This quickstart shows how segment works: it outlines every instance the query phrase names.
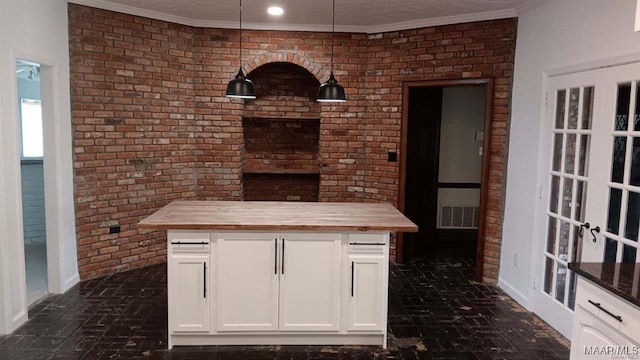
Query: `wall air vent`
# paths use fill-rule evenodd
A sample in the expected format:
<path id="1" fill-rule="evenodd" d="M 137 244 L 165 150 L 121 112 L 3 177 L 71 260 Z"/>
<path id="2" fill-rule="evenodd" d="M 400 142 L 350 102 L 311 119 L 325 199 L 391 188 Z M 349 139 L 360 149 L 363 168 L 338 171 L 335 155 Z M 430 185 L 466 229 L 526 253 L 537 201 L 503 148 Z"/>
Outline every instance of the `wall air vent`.
<path id="1" fill-rule="evenodd" d="M 465 206 L 442 205 L 439 210 L 439 219 L 438 228 L 447 229 L 477 229 L 479 220 L 479 207 Z"/>

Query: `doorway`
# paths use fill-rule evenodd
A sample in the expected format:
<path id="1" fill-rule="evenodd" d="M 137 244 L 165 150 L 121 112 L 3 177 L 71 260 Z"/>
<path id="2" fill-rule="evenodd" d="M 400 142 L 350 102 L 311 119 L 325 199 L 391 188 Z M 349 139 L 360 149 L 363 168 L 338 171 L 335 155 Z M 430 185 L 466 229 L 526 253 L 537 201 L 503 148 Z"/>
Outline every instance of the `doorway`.
<path id="1" fill-rule="evenodd" d="M 22 60 L 16 60 L 16 68 L 18 103 L 19 138 L 22 199 L 22 208 L 27 304 L 32 304 L 45 295 L 48 291 L 47 256 L 44 181 L 44 148 L 41 93 L 40 72 L 40 64 Z"/>
<path id="2" fill-rule="evenodd" d="M 419 233 L 399 235 L 397 253 L 399 262 L 409 261 L 425 255 L 435 248 L 465 249 L 476 258 L 476 277 L 481 279 L 484 253 L 483 228 L 484 211 L 486 202 L 486 182 L 488 157 L 483 150 L 488 147 L 491 116 L 492 82 L 488 79 L 471 79 L 405 83 L 404 89 L 400 192 L 399 205 L 404 214 L 418 225 Z"/>

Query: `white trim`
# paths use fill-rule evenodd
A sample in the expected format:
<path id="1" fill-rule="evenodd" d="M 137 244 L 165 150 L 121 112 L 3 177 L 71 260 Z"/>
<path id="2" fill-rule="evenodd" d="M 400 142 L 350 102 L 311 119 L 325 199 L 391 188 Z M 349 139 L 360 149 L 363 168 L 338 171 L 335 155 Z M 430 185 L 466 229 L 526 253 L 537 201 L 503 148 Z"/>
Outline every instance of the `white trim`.
<path id="1" fill-rule="evenodd" d="M 336 25 L 336 31 L 341 32 L 366 33 L 370 34 L 452 24 L 517 17 L 517 9 L 500 10 L 424 19 L 403 22 L 366 26 Z M 68 2 L 102 9 L 160 20 L 196 27 L 238 29 L 238 22 L 232 21 L 225 21 L 205 20 L 189 18 L 112 2 L 104 0 L 68 0 Z M 296 31 L 309 31 L 328 32 L 332 29 L 330 24 L 283 24 L 261 23 L 243 23 L 243 28 L 257 30 Z M 532 0 L 532 2 L 547 1 L 545 0 Z"/>
<path id="2" fill-rule="evenodd" d="M 501 277 L 498 280 L 498 287 L 502 289 L 506 294 L 512 298 L 526 309 L 531 312 L 531 305 L 528 297 L 523 294 L 510 284 L 505 281 Z"/>
<path id="3" fill-rule="evenodd" d="M 635 32 L 639 32 L 640 30 L 640 0 L 637 0 L 636 10 L 635 23 L 634 30 Z"/>
<path id="4" fill-rule="evenodd" d="M 362 334 L 364 333 L 348 334 L 335 332 L 329 333 L 314 333 L 310 332 L 300 333 L 294 333 L 290 332 L 285 334 L 281 333 L 243 333 L 239 335 L 235 334 L 220 334 L 212 335 L 200 334 L 178 335 L 174 334 L 169 336 L 170 350 L 173 346 L 188 345 L 355 345 L 375 345 L 382 346 L 385 350 L 387 345 L 383 334 Z"/>
<path id="5" fill-rule="evenodd" d="M 630 55 L 620 56 L 592 61 L 569 66 L 561 67 L 549 70 L 545 72 L 548 76 L 550 78 L 576 73 L 600 69 L 635 63 L 640 62 L 640 53 L 636 53 Z"/>

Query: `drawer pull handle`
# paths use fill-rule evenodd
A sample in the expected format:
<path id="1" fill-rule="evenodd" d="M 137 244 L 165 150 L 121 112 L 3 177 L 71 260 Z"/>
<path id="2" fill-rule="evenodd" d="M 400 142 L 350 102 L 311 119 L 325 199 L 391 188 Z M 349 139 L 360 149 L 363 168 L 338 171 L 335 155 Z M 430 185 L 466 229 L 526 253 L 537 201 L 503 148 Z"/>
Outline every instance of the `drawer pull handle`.
<path id="1" fill-rule="evenodd" d="M 182 242 L 178 241 L 176 242 L 171 242 L 172 245 L 207 245 L 210 243 L 204 242 L 206 241 L 196 242 Z"/>
<path id="2" fill-rule="evenodd" d="M 350 242 L 349 245 L 382 245 L 386 245 L 385 243 L 377 242 L 373 243 L 367 242 Z"/>
<path id="3" fill-rule="evenodd" d="M 274 266 L 274 274 L 278 275 L 277 274 L 278 256 L 278 249 L 277 238 L 275 238 L 274 241 L 274 249 L 275 249 L 274 253 L 275 257 Z"/>
<path id="4" fill-rule="evenodd" d="M 588 302 L 596 307 L 615 319 L 620 322 L 622 322 L 622 317 L 614 314 L 602 307 L 600 303 L 597 303 L 591 300 L 588 300 Z"/>

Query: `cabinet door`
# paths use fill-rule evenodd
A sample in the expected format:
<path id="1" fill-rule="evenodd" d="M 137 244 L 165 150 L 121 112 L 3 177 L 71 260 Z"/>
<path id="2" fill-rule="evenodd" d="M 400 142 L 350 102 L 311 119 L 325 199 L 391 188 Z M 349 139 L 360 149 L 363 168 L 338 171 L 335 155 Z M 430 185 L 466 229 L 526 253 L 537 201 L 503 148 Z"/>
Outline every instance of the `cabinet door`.
<path id="1" fill-rule="evenodd" d="M 385 312 L 383 308 L 383 301 L 386 295 L 384 287 L 384 255 L 376 255 L 354 254 L 348 256 L 350 287 L 349 292 L 348 331 L 379 331 L 383 330 L 383 316 Z"/>
<path id="2" fill-rule="evenodd" d="M 219 331 L 260 331 L 277 330 L 278 292 L 278 272 L 276 251 L 280 245 L 277 234 L 263 233 L 219 233 L 217 242 L 218 250 L 216 256 L 217 271 L 216 306 L 217 327 Z"/>
<path id="3" fill-rule="evenodd" d="M 333 331 L 339 330 L 340 307 L 340 285 L 341 235 L 331 233 L 283 233 L 282 258 L 280 281 L 280 330 L 300 330 Z"/>
<path id="4" fill-rule="evenodd" d="M 170 331 L 174 333 L 185 332 L 209 332 L 209 299 L 210 295 L 209 288 L 209 253 L 205 254 L 171 254 L 169 258 L 168 280 L 169 318 Z"/>
<path id="5" fill-rule="evenodd" d="M 632 352 L 637 348 L 637 344 L 635 344 L 600 319 L 595 315 L 579 306 L 577 306 L 574 316 L 574 324 L 572 337 L 570 359 L 573 360 L 585 359 L 602 360 L 609 360 L 613 358 L 611 353 L 603 350 L 608 349 L 614 349 L 611 351 L 624 351 L 628 350 L 631 355 L 636 357 L 619 357 L 622 358 L 635 358 L 639 355 Z"/>

